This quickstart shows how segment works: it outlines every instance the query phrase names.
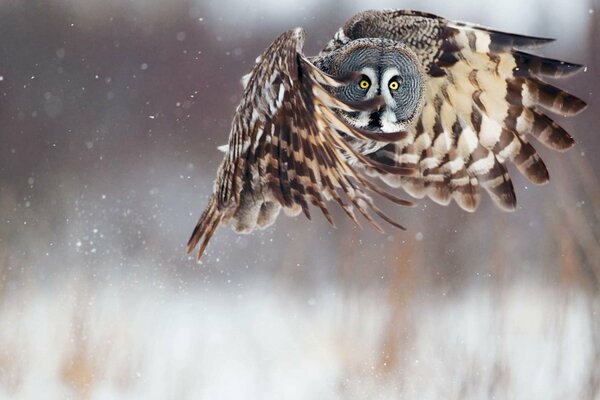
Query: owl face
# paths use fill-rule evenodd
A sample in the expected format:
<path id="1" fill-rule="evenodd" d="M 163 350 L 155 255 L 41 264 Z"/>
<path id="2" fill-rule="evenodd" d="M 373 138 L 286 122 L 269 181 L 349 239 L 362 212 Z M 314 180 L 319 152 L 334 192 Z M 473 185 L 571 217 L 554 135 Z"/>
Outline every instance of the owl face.
<path id="1" fill-rule="evenodd" d="M 376 132 L 390 132 L 405 129 L 420 112 L 423 101 L 423 95 L 424 73 L 413 52 L 404 46 L 395 42 L 383 39 L 360 39 L 351 42 L 330 56 L 329 60 L 323 64 L 325 71 L 338 76 L 343 76 L 356 71 L 361 75 L 353 83 L 334 89 L 333 94 L 342 101 L 355 102 L 366 100 L 381 94 L 385 100 L 385 104 L 379 109 L 368 112 L 340 112 L 349 122 L 358 127 Z"/>

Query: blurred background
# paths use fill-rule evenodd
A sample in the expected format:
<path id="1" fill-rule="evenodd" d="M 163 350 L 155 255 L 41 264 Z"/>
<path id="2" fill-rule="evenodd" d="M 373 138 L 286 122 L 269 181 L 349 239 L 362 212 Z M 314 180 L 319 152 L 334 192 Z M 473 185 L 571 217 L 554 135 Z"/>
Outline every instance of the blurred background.
<path id="1" fill-rule="evenodd" d="M 600 399 L 600 136 L 600 44 L 600 8 L 597 0 L 555 1 L 358 1 L 124 0 L 3 0 L 0 4 L 0 399 L 441 399 L 519 398 L 524 399 Z M 487 195 L 474 215 L 423 200 L 416 209 L 387 207 L 389 214 L 409 228 L 405 233 L 391 229 L 383 236 L 371 228 L 357 229 L 334 207 L 338 229 L 333 229 L 316 212 L 313 222 L 281 216 L 271 229 L 242 237 L 225 228 L 218 231 L 200 265 L 184 254 L 184 245 L 207 200 L 222 155 L 215 147 L 227 142 L 231 117 L 241 95 L 240 78 L 277 34 L 300 25 L 307 31 L 306 54 L 316 54 L 345 20 L 358 11 L 372 8 L 412 8 L 508 31 L 559 39 L 538 53 L 588 65 L 587 70 L 560 85 L 589 102 L 588 110 L 573 119 L 556 118 L 576 139 L 578 145 L 563 155 L 536 145 L 550 171 L 551 183 L 534 187 L 511 168 L 519 203 L 518 211 L 508 214 L 495 208 Z"/>

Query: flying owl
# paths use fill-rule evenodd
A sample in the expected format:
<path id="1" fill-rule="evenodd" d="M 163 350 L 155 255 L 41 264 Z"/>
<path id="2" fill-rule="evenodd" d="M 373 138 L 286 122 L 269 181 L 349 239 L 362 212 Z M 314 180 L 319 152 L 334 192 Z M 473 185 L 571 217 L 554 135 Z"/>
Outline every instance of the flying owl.
<path id="1" fill-rule="evenodd" d="M 432 14 L 404 10 L 362 11 L 350 19 L 316 57 L 303 55 L 304 31 L 298 27 L 279 36 L 257 60 L 251 72 L 242 79 L 244 91 L 233 120 L 225 157 L 219 169 L 213 193 L 188 242 L 188 254 L 200 243 L 199 258 L 218 226 L 232 222 L 234 231 L 246 233 L 272 225 L 282 208 L 287 215 L 295 216 L 302 212 L 310 219 L 310 204 L 319 208 L 330 223 L 334 223 L 327 206 L 328 202 L 336 202 L 352 221 L 358 224 L 357 212 L 382 232 L 374 215 L 394 226 L 404 229 L 379 209 L 371 196 L 381 196 L 397 204 L 409 206 L 413 203 L 397 197 L 366 176 L 377 177 L 390 187 L 400 187 L 415 198 L 427 197 L 445 206 L 453 200 L 464 210 L 473 211 L 478 207 L 482 187 L 502 210 L 514 210 L 517 198 L 505 164 L 512 162 L 533 184 L 547 183 L 549 175 L 544 163 L 529 141 L 530 137 L 555 150 L 566 150 L 574 144 L 573 138 L 547 115 L 546 111 L 567 116 L 578 114 L 586 105 L 582 100 L 544 81 L 541 77 L 560 78 L 572 75 L 582 69 L 581 65 L 545 58 L 522 51 L 553 40 L 506 33 L 470 24 L 450 21 Z"/>

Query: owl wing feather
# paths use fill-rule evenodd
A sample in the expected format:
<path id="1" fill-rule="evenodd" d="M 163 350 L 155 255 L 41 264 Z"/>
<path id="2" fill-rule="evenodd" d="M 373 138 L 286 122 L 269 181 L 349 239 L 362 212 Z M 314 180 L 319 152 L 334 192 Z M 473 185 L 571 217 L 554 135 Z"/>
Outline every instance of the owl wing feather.
<path id="1" fill-rule="evenodd" d="M 378 175 L 391 186 L 400 186 L 417 198 L 428 196 L 438 203 L 447 204 L 453 199 L 465 210 L 474 211 L 480 200 L 480 184 L 498 205 L 507 211 L 516 208 L 516 195 L 505 164 L 510 161 L 533 183 L 540 184 L 548 181 L 549 175 L 545 164 L 529 141 L 531 135 L 548 148 L 561 151 L 574 145 L 574 139 L 542 110 L 567 116 L 578 114 L 586 105 L 584 101 L 544 81 L 542 77 L 561 78 L 570 76 L 581 70 L 583 66 L 526 53 L 522 49 L 540 46 L 553 40 L 506 33 L 470 24 L 450 21 L 434 15 L 414 11 L 396 10 L 392 11 L 368 11 L 355 15 L 338 32 L 321 53 L 325 54 L 353 40 L 361 38 L 386 38 L 402 42 L 412 49 L 426 70 L 425 103 L 420 116 L 409 131 L 411 138 L 400 143 L 391 143 L 369 156 L 383 164 L 418 168 L 419 173 L 412 176 L 394 176 L 367 168 L 369 175 Z"/>
<path id="2" fill-rule="evenodd" d="M 389 194 L 365 178 L 349 160 L 385 175 L 410 175 L 416 171 L 410 167 L 382 164 L 355 151 L 341 136 L 340 131 L 353 138 L 394 142 L 407 136 L 406 132 L 382 135 L 352 127 L 340 119 L 332 109 L 337 108 L 349 111 L 365 110 L 377 106 L 383 99 L 377 98 L 361 103 L 348 104 L 334 98 L 323 86 L 339 86 L 356 77 L 336 78 L 323 73 L 302 55 L 304 32 L 297 28 L 279 36 L 262 55 L 247 78 L 241 102 L 236 111 L 232 124 L 227 152 L 219 170 L 212 195 L 189 240 L 187 248 L 189 254 L 200 242 L 198 258 L 202 255 L 211 237 L 219 226 L 233 221 L 235 231 L 248 232 L 256 228 L 263 228 L 273 223 L 281 208 L 292 214 L 303 212 L 310 219 L 309 204 L 317 206 L 332 225 L 333 219 L 326 205 L 329 200 L 334 200 L 357 225 L 356 210 L 378 229 L 382 230 L 370 214 L 373 212 L 392 225 L 402 228 L 399 224 L 389 219 L 374 203 L 369 194 L 376 193 L 398 204 L 409 206 L 413 203 Z"/>

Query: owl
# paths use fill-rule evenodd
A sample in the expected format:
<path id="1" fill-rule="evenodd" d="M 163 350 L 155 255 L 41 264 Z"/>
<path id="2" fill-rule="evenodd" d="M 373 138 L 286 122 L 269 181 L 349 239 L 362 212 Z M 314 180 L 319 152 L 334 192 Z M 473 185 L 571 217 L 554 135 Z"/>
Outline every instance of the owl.
<path id="1" fill-rule="evenodd" d="M 563 151 L 575 144 L 573 138 L 549 116 L 548 112 L 568 116 L 578 114 L 586 105 L 582 100 L 546 82 L 542 78 L 564 78 L 583 69 L 580 65 L 542 57 L 523 51 L 553 40 L 506 33 L 471 24 L 451 21 L 431 14 L 405 10 L 374 10 L 358 13 L 344 24 L 316 57 L 303 55 L 304 31 L 298 28 L 283 33 L 257 59 L 252 71 L 242 79 L 244 91 L 233 120 L 225 157 L 219 168 L 212 195 L 192 234 L 187 247 L 188 254 L 199 245 L 199 259 L 219 225 L 231 223 L 236 232 L 246 233 L 272 225 L 281 210 L 291 217 L 303 212 L 310 220 L 312 205 L 320 210 L 328 221 L 335 225 L 327 204 L 337 203 L 349 218 L 359 225 L 359 215 L 382 232 L 378 218 L 400 229 L 405 229 L 381 211 L 374 200 L 378 196 L 403 206 L 412 206 L 412 202 L 392 194 L 389 188 L 399 187 L 416 199 L 427 197 L 443 205 L 453 202 L 466 211 L 475 211 L 480 201 L 482 187 L 503 210 L 515 210 L 516 196 L 506 165 L 510 162 L 531 182 L 541 184 L 548 181 L 549 175 L 544 163 L 530 142 L 531 138 L 552 149 Z"/>

